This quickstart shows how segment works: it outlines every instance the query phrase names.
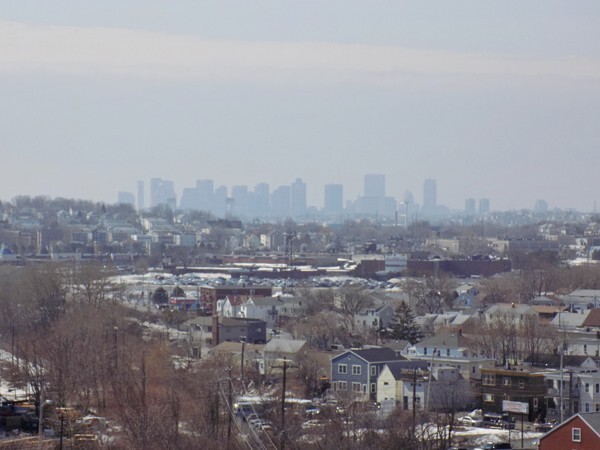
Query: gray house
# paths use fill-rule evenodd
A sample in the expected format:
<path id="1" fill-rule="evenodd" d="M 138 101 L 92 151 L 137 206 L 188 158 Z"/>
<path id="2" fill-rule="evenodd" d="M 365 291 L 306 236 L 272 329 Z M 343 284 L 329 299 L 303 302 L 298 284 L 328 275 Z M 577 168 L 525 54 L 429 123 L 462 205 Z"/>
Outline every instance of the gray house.
<path id="1" fill-rule="evenodd" d="M 337 395 L 346 395 L 356 400 L 365 401 L 375 401 L 377 392 L 377 378 L 386 364 L 396 361 L 406 360 L 400 353 L 389 348 L 370 348 L 372 349 L 353 350 L 349 350 L 333 358 L 331 364 L 331 375 L 332 387 Z"/>

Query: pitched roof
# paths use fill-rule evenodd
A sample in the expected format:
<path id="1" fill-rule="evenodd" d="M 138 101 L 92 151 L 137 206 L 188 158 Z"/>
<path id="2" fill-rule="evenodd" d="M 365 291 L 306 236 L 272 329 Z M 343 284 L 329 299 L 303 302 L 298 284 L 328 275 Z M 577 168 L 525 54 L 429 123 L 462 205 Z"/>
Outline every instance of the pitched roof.
<path id="1" fill-rule="evenodd" d="M 401 361 L 406 359 L 395 351 L 389 348 L 371 348 L 369 349 L 351 350 L 351 352 L 355 354 L 370 363 L 384 362 L 389 361 Z"/>
<path id="2" fill-rule="evenodd" d="M 447 333 L 440 333 L 422 341 L 417 344 L 420 347 L 432 347 L 437 348 L 437 347 L 460 348 L 467 347 L 471 342 L 471 340 L 464 336 L 460 334 L 454 333 L 453 334 Z"/>
<path id="3" fill-rule="evenodd" d="M 600 413 L 596 412 L 594 413 L 579 413 L 579 415 L 588 425 L 592 429 L 600 436 Z"/>
<path id="4" fill-rule="evenodd" d="M 540 354 L 536 355 L 529 355 L 524 361 L 524 362 L 533 364 L 531 365 L 537 367 L 560 368 L 560 355 L 556 354 Z M 590 356 L 581 355 L 563 355 L 563 366 L 580 367 Z"/>
<path id="5" fill-rule="evenodd" d="M 571 422 L 578 417 L 585 423 L 600 437 L 600 412 L 591 412 L 589 413 L 578 413 L 572 416 L 542 436 L 541 440 L 545 439 L 558 430 L 566 426 Z"/>
<path id="6" fill-rule="evenodd" d="M 407 361 L 398 361 L 388 362 L 386 365 L 392 374 L 393 378 L 397 380 L 401 379 L 402 373 L 403 372 L 408 370 L 411 371 L 416 369 L 427 370 L 429 365 L 427 361 Z"/>
<path id="7" fill-rule="evenodd" d="M 300 351 L 306 344 L 306 340 L 299 340 L 280 338 L 274 338 L 265 345 L 264 351 L 274 353 L 283 353 L 294 354 Z"/>
<path id="8" fill-rule="evenodd" d="M 600 308 L 595 308 L 590 310 L 590 312 L 585 319 L 582 324 L 583 327 L 600 327 Z"/>

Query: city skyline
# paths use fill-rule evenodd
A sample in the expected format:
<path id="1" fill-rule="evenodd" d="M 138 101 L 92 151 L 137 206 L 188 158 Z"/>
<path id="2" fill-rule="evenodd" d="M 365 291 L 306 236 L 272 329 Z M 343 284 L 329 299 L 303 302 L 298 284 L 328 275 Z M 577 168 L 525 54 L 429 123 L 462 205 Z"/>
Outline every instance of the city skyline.
<path id="1" fill-rule="evenodd" d="M 43 195 L 113 202 L 118 191 L 136 192 L 135 181 L 158 177 L 173 180 L 178 196 L 198 179 L 213 179 L 216 186 L 253 186 L 266 179 L 274 190 L 300 177 L 306 185 L 307 203 L 322 206 L 323 184 L 343 184 L 345 199 L 362 196 L 364 174 L 385 174 L 386 195 L 399 201 L 407 189 L 420 198 L 424 178 L 437 180 L 437 203 L 462 211 L 467 198 L 490 198 L 494 210 L 531 208 L 539 198 L 553 207 L 592 211 L 600 193 L 600 181 L 591 171 L 600 160 L 600 29 L 600 3 L 586 0 L 577 3 L 549 0 L 541 6 L 536 2 L 419 1 L 371 3 L 357 0 L 322 2 L 273 1 L 214 3 L 129 0 L 126 7 L 114 0 L 92 5 L 70 0 L 54 5 L 25 0 L 4 5 L 0 21 L 0 80 L 3 170 L 0 198 L 7 201 L 18 195 Z"/>

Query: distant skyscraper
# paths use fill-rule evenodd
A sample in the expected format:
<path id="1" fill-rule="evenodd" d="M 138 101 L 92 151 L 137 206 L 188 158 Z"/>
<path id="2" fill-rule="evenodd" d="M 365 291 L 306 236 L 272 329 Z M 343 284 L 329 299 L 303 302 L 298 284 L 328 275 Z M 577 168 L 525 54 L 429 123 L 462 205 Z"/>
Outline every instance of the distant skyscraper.
<path id="1" fill-rule="evenodd" d="M 483 198 L 479 199 L 479 214 L 482 215 L 489 213 L 490 209 L 490 200 L 487 198 Z"/>
<path id="2" fill-rule="evenodd" d="M 294 218 L 306 214 L 307 204 L 307 194 L 306 183 L 299 178 L 297 178 L 291 185 L 290 200 L 291 214 Z"/>
<path id="3" fill-rule="evenodd" d="M 144 181 L 137 181 L 137 206 L 139 212 L 145 208 L 145 190 Z"/>
<path id="4" fill-rule="evenodd" d="M 537 199 L 535 203 L 534 211 L 537 213 L 544 213 L 548 212 L 548 204 L 545 200 L 541 199 Z"/>
<path id="5" fill-rule="evenodd" d="M 271 195 L 271 202 L 272 210 L 273 214 L 279 217 L 289 217 L 290 211 L 291 189 L 289 185 L 287 186 L 281 186 L 274 190 Z"/>
<path id="6" fill-rule="evenodd" d="M 151 205 L 152 207 L 164 204 L 170 205 L 171 207 L 175 204 L 176 206 L 176 194 L 175 194 L 173 182 L 169 180 L 163 180 L 160 178 L 152 178 L 150 181 L 150 187 Z"/>
<path id="7" fill-rule="evenodd" d="M 254 191 L 254 211 L 257 216 L 262 217 L 269 215 L 270 197 L 270 186 L 266 183 L 260 183 L 255 186 Z"/>
<path id="8" fill-rule="evenodd" d="M 476 211 L 476 202 L 474 198 L 467 198 L 465 202 L 465 214 L 469 216 L 474 216 Z"/>
<path id="9" fill-rule="evenodd" d="M 385 175 L 381 174 L 368 174 L 364 176 L 364 197 L 370 197 L 381 198 L 385 197 Z"/>
<path id="10" fill-rule="evenodd" d="M 327 213 L 338 213 L 343 211 L 343 185 L 339 184 L 329 184 L 324 186 L 324 211 Z"/>
<path id="11" fill-rule="evenodd" d="M 248 212 L 248 189 L 246 185 L 240 185 L 238 186 L 233 186 L 231 195 L 233 199 L 234 203 L 234 209 L 232 212 L 233 214 L 241 216 L 245 216 Z"/>
<path id="12" fill-rule="evenodd" d="M 435 179 L 425 179 L 423 187 L 423 201 L 422 210 L 424 214 L 434 215 L 437 210 L 437 187 Z"/>
<path id="13" fill-rule="evenodd" d="M 135 206 L 135 197 L 133 193 L 129 192 L 118 191 L 118 195 L 117 202 L 120 204 L 129 204 L 133 206 Z"/>

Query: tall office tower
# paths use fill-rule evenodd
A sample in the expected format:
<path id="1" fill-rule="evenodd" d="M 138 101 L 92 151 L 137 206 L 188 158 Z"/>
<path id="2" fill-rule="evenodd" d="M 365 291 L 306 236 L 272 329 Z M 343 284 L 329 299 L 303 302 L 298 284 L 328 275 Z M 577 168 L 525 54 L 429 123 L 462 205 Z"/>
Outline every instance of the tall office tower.
<path id="1" fill-rule="evenodd" d="M 232 213 L 238 216 L 245 216 L 248 212 L 248 190 L 247 186 L 243 185 L 232 186 L 232 192 L 231 196 L 234 202 L 234 208 Z"/>
<path id="2" fill-rule="evenodd" d="M 328 184 L 324 186 L 324 206 L 323 210 L 327 213 L 338 213 L 343 211 L 343 185 L 339 184 Z"/>
<path id="3" fill-rule="evenodd" d="M 425 179 L 423 186 L 423 201 L 422 210 L 423 214 L 428 215 L 435 215 L 437 211 L 437 190 L 436 181 L 433 179 Z"/>
<path id="4" fill-rule="evenodd" d="M 291 184 L 290 197 L 290 205 L 291 213 L 292 217 L 298 217 L 306 214 L 307 206 L 307 192 L 306 183 L 302 181 L 302 179 L 298 178 Z"/>
<path id="5" fill-rule="evenodd" d="M 368 174 L 364 176 L 364 197 L 368 197 L 381 198 L 385 197 L 385 175 L 381 174 Z"/>
<path id="6" fill-rule="evenodd" d="M 199 203 L 198 206 L 199 209 L 205 211 L 212 211 L 213 207 L 214 184 L 213 180 L 209 179 L 205 179 L 201 180 L 196 180 L 196 189 Z"/>
<path id="7" fill-rule="evenodd" d="M 254 191 L 254 206 L 255 214 L 259 217 L 263 217 L 269 215 L 270 197 L 270 186 L 266 183 L 260 183 L 255 186 Z"/>
<path id="8" fill-rule="evenodd" d="M 118 191 L 117 203 L 122 204 L 129 204 L 133 206 L 135 205 L 135 197 L 133 193 L 130 192 Z"/>
<path id="9" fill-rule="evenodd" d="M 483 198 L 479 199 L 479 214 L 482 215 L 489 213 L 490 209 L 490 200 L 487 198 Z"/>
<path id="10" fill-rule="evenodd" d="M 476 202 L 474 198 L 467 198 L 465 202 L 465 214 L 469 216 L 474 216 L 476 211 Z"/>
<path id="11" fill-rule="evenodd" d="M 535 203 L 534 210 L 537 213 L 544 213 L 548 212 L 548 204 L 545 200 L 541 199 L 537 199 Z"/>
<path id="12" fill-rule="evenodd" d="M 137 181 L 137 207 L 139 212 L 145 208 L 145 204 L 144 200 L 145 194 L 144 181 Z"/>
<path id="13" fill-rule="evenodd" d="M 211 212 L 218 217 L 225 217 L 226 205 L 228 194 L 227 188 L 225 186 L 221 186 L 214 190 L 212 201 L 212 205 Z"/>
<path id="14" fill-rule="evenodd" d="M 176 194 L 175 194 L 173 182 L 169 180 L 163 180 L 159 178 L 151 178 L 150 183 L 151 207 L 157 206 L 161 204 L 166 204 L 170 206 L 176 205 Z"/>
<path id="15" fill-rule="evenodd" d="M 289 217 L 290 213 L 291 191 L 290 186 L 280 186 L 271 193 L 271 203 L 272 211 L 275 216 L 282 217 Z"/>

